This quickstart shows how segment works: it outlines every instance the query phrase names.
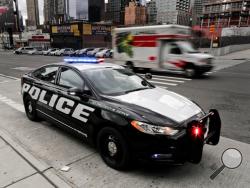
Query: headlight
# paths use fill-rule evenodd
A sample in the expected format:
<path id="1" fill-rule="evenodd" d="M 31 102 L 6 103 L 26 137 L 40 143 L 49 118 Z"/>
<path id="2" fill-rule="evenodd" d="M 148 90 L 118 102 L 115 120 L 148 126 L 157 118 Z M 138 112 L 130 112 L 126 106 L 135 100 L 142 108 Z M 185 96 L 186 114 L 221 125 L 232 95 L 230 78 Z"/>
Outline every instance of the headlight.
<path id="1" fill-rule="evenodd" d="M 175 129 L 174 129 L 170 127 L 165 127 L 152 125 L 145 123 L 137 121 L 136 122 L 135 120 L 131 122 L 131 125 L 138 130 L 145 133 L 153 135 L 165 135 L 172 136 L 178 133 L 180 131 Z"/>

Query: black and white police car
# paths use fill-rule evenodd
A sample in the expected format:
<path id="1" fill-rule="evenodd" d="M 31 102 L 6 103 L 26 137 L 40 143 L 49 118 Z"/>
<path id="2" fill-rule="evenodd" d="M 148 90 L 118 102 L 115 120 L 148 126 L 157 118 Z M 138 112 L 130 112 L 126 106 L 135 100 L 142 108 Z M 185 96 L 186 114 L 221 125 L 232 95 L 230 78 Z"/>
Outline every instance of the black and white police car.
<path id="1" fill-rule="evenodd" d="M 23 99 L 26 113 L 28 118 L 33 121 L 41 119 L 45 119 L 74 132 L 88 140 L 89 142 L 97 147 L 104 162 L 109 166 L 116 169 L 123 169 L 129 166 L 134 159 L 142 159 L 151 161 L 171 163 L 184 163 L 186 160 L 194 163 L 199 163 L 201 159 L 204 144 L 217 145 L 220 137 L 221 122 L 219 113 L 214 109 L 206 113 L 195 103 L 184 97 L 171 91 L 154 86 L 145 79 L 130 71 L 123 67 L 114 64 L 102 63 L 94 59 L 89 58 L 82 60 L 72 58 L 68 58 L 65 63 L 52 64 L 44 66 L 24 75 L 21 80 Z"/>

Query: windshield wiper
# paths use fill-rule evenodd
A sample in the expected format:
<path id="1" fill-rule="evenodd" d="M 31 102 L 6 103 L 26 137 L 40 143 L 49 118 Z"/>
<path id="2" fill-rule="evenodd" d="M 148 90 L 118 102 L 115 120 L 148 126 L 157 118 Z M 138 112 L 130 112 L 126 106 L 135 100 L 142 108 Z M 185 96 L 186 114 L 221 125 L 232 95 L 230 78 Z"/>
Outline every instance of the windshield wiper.
<path id="1" fill-rule="evenodd" d="M 145 88 L 147 87 L 143 88 L 139 88 L 127 91 L 125 91 L 126 94 L 137 91 L 148 89 L 151 89 L 149 88 Z"/>

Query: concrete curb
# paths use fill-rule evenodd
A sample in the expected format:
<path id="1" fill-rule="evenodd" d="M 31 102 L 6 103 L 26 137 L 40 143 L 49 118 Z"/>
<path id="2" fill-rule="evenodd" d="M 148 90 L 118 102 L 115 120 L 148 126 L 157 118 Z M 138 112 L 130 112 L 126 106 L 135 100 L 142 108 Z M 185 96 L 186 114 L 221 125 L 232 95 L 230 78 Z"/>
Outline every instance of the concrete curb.
<path id="1" fill-rule="evenodd" d="M 14 150 L 20 155 L 36 170 L 43 175 L 48 178 L 48 180 L 52 182 L 56 187 L 71 188 L 72 186 L 73 185 L 69 185 L 69 183 L 65 181 L 60 177 L 57 174 L 55 170 L 51 166 L 40 160 L 36 158 L 30 153 L 23 148 L 22 146 L 12 139 L 12 137 L 10 134 L 3 130 L 0 130 L 0 137 Z"/>

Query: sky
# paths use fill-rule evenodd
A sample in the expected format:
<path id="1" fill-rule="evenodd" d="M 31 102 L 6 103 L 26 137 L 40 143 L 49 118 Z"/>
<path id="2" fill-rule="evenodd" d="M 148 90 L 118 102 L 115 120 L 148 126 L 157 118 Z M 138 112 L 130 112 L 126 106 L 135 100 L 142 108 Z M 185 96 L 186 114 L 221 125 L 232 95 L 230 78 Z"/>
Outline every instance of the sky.
<path id="1" fill-rule="evenodd" d="M 25 21 L 27 18 L 27 13 L 26 0 L 18 0 L 19 10 L 20 10 L 23 17 L 23 21 L 25 25 Z M 44 20 L 43 11 L 43 5 L 44 1 L 42 0 L 38 0 L 39 4 L 39 10 L 40 24 L 42 24 Z"/>

